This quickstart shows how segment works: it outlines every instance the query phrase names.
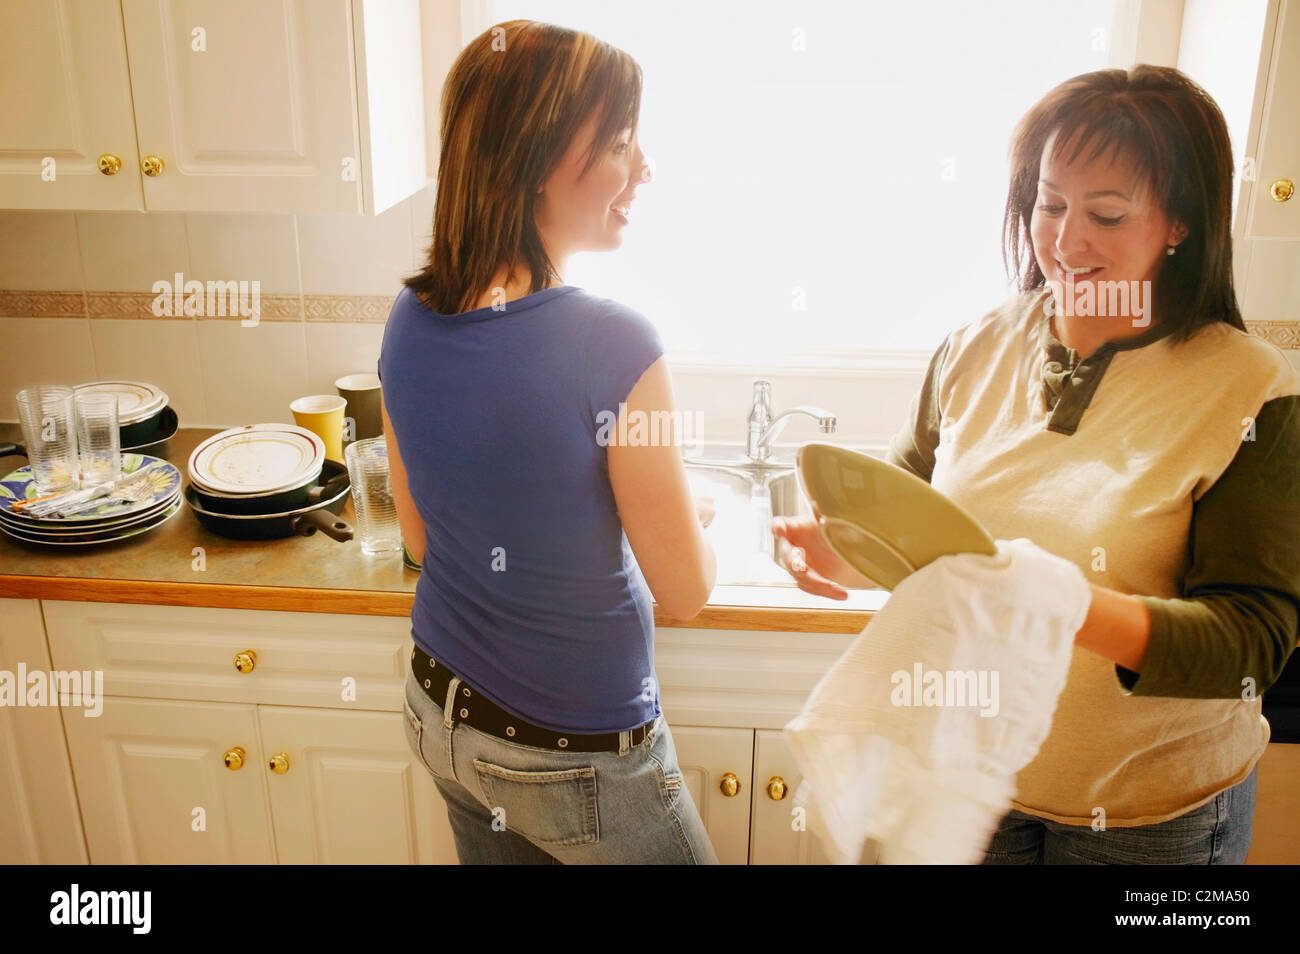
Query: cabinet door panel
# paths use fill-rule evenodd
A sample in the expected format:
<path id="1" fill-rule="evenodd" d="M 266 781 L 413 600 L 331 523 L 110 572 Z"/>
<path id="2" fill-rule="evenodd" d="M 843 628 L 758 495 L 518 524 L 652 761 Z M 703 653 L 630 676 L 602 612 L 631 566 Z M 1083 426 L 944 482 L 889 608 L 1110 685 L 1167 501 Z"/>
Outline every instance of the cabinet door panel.
<path id="1" fill-rule="evenodd" d="M 0 707 L 0 864 L 83 864 L 87 862 L 70 762 L 57 706 L 29 707 Z M 0 671 L 17 675 L 21 664 L 28 673 L 51 669 L 37 600 L 1 599 L 0 604 Z"/>
<path id="2" fill-rule="evenodd" d="M 402 726 L 403 713 L 315 709 L 265 705 L 258 708 L 267 759 L 281 752 L 288 757 L 288 772 L 273 775 L 265 764 L 258 768 L 268 779 L 280 864 L 361 864 L 458 863 L 445 806 L 429 775 L 408 747 Z"/>
<path id="3" fill-rule="evenodd" d="M 274 844 L 254 706 L 223 703 L 172 702 L 105 696 L 101 716 L 91 718 L 72 708 L 63 712 L 91 862 L 95 864 L 266 864 L 274 862 Z M 235 745 L 245 750 L 245 761 L 241 769 L 232 771 L 224 764 L 223 755 Z M 195 808 L 204 809 L 206 830 L 194 831 Z"/>
<path id="4" fill-rule="evenodd" d="M 1300 196 L 1294 194 L 1286 201 L 1276 201 L 1271 194 L 1270 187 L 1275 180 L 1288 179 L 1300 186 L 1300 113 L 1295 106 L 1300 93 L 1300 4 L 1285 1 L 1280 4 L 1269 64 L 1261 122 L 1257 142 L 1257 178 L 1252 187 L 1251 213 L 1246 230 L 1248 238 L 1300 239 Z M 1269 319 L 1284 317 L 1267 314 L 1258 317 Z"/>
<path id="5" fill-rule="evenodd" d="M 114 210 L 143 208 L 125 44 L 118 0 L 8 0 L 0 6 L 0 200 L 0 208 Z M 122 164 L 116 175 L 103 175 L 97 168 L 101 153 L 118 156 Z M 53 179 L 41 177 L 46 160 L 53 160 Z"/>
<path id="6" fill-rule="evenodd" d="M 231 211 L 360 211 L 361 179 L 350 5 L 347 0 L 123 0 L 122 7 L 130 62 L 139 145 L 142 155 L 157 155 L 166 163 L 161 175 L 143 178 L 148 210 Z M 353 159 L 354 177 L 343 177 L 343 160 Z"/>
<path id="7" fill-rule="evenodd" d="M 782 732 L 773 730 L 758 730 L 755 734 L 754 785 L 752 793 L 752 823 L 751 864 L 832 864 L 831 859 L 815 833 L 795 828 L 792 812 L 793 796 L 803 778 Z M 769 793 L 769 783 L 778 778 L 784 781 L 784 797 L 778 800 Z M 874 844 L 868 841 L 862 859 L 863 863 L 874 863 L 876 856 Z"/>
<path id="8" fill-rule="evenodd" d="M 688 789 L 704 823 L 720 863 L 744 865 L 748 862 L 749 808 L 748 790 L 752 773 L 753 730 L 737 728 L 712 728 L 674 725 L 669 720 L 679 765 Z M 722 790 L 722 780 L 727 773 L 735 773 L 740 787 L 735 795 L 727 796 Z"/>

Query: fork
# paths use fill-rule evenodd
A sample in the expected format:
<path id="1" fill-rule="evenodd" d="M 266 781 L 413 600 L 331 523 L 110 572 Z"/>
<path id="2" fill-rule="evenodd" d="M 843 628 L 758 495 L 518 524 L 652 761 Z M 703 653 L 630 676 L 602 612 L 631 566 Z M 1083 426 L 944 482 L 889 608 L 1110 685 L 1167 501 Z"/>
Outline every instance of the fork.
<path id="1" fill-rule="evenodd" d="M 56 513 L 67 515 L 78 513 L 97 505 L 109 498 L 115 498 L 120 491 L 141 486 L 151 486 L 142 478 L 161 462 L 155 461 L 120 481 L 116 488 L 105 490 L 101 488 L 52 496 L 61 499 L 47 499 L 41 502 L 29 502 L 23 509 L 24 514 L 40 518 Z M 139 498 L 119 498 L 131 500 Z"/>
<path id="2" fill-rule="evenodd" d="M 121 500 L 129 502 L 137 502 L 153 494 L 156 488 L 147 480 L 140 480 L 119 487 L 105 494 L 55 511 L 65 516 L 75 515 L 94 508 L 99 505 L 111 500 Z"/>

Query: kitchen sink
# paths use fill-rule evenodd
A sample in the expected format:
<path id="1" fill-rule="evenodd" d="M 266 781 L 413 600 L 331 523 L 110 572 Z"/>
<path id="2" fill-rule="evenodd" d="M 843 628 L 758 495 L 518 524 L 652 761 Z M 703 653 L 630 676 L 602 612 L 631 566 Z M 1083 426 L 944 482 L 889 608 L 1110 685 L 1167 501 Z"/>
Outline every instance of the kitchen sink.
<path id="1" fill-rule="evenodd" d="M 811 516 L 811 508 L 801 493 L 793 462 L 748 468 L 742 461 L 703 457 L 685 460 L 688 478 L 694 495 L 712 497 L 716 513 L 707 531 L 713 542 L 717 561 L 717 585 L 795 585 L 788 573 L 776 563 L 778 539 L 772 534 L 770 524 L 774 516 Z"/>

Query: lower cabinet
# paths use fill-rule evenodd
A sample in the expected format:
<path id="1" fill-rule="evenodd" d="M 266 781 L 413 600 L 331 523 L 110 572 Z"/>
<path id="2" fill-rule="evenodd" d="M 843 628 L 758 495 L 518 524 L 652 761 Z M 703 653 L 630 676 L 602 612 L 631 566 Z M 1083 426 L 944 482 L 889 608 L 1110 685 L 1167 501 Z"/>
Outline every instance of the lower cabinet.
<path id="1" fill-rule="evenodd" d="M 103 678 L 97 697 L 0 708 L 0 864 L 357 864 L 455 864 L 457 859 L 446 810 L 429 774 L 405 743 L 402 694 L 411 648 L 408 620 L 383 617 L 101 603 L 0 599 L 0 671 L 73 673 Z M 826 864 L 828 855 L 792 809 L 801 778 L 782 731 L 852 637 L 672 628 L 656 633 L 656 662 L 663 705 L 685 781 L 722 864 Z M 1262 762 L 1251 863 L 1293 864 L 1300 860 L 1299 746 L 1273 744 Z M 861 861 L 876 861 L 870 843 Z"/>
<path id="2" fill-rule="evenodd" d="M 414 761 L 406 745 L 399 713 L 220 703 L 180 702 L 112 697 L 99 718 L 87 718 L 67 709 L 67 735 L 90 856 L 98 864 L 312 864 L 455 863 L 456 856 L 441 799 L 425 769 Z"/>
<path id="3" fill-rule="evenodd" d="M 7 664 L 102 676 L 101 694 L 95 709 L 75 703 L 24 710 L 21 721 L 5 715 L 0 735 L 10 801 L 26 807 L 3 815 L 0 863 L 68 861 L 100 864 L 457 863 L 454 842 L 441 797 L 404 738 L 402 694 L 411 647 L 408 620 L 384 617 L 62 601 L 0 600 L 7 626 L 0 629 L 0 652 Z M 722 864 L 824 862 L 810 834 L 792 829 L 788 807 L 799 778 L 779 732 L 838 653 L 837 638 L 811 634 L 670 630 L 657 635 L 661 698 L 685 781 Z M 790 673 L 782 657 L 793 650 L 803 663 Z"/>

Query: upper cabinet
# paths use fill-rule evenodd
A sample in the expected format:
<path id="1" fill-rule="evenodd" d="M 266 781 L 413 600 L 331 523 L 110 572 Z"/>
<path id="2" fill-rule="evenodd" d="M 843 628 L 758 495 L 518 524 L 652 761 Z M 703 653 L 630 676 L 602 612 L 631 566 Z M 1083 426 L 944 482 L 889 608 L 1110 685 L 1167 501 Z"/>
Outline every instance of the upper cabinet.
<path id="1" fill-rule="evenodd" d="M 0 82 L 5 108 L 0 114 L 0 207 L 34 209 L 259 212 L 381 212 L 425 186 L 427 180 L 424 91 L 419 0 L 4 0 L 0 5 Z"/>
<path id="2" fill-rule="evenodd" d="M 1300 155 L 1300 110 L 1296 105 L 1300 98 L 1300 3 L 1274 0 L 1270 4 L 1259 73 L 1259 85 L 1256 100 L 1258 112 L 1247 148 L 1257 164 L 1252 177 L 1243 177 L 1243 202 L 1246 213 L 1244 232 L 1248 238 L 1275 239 L 1300 239 Z"/>

